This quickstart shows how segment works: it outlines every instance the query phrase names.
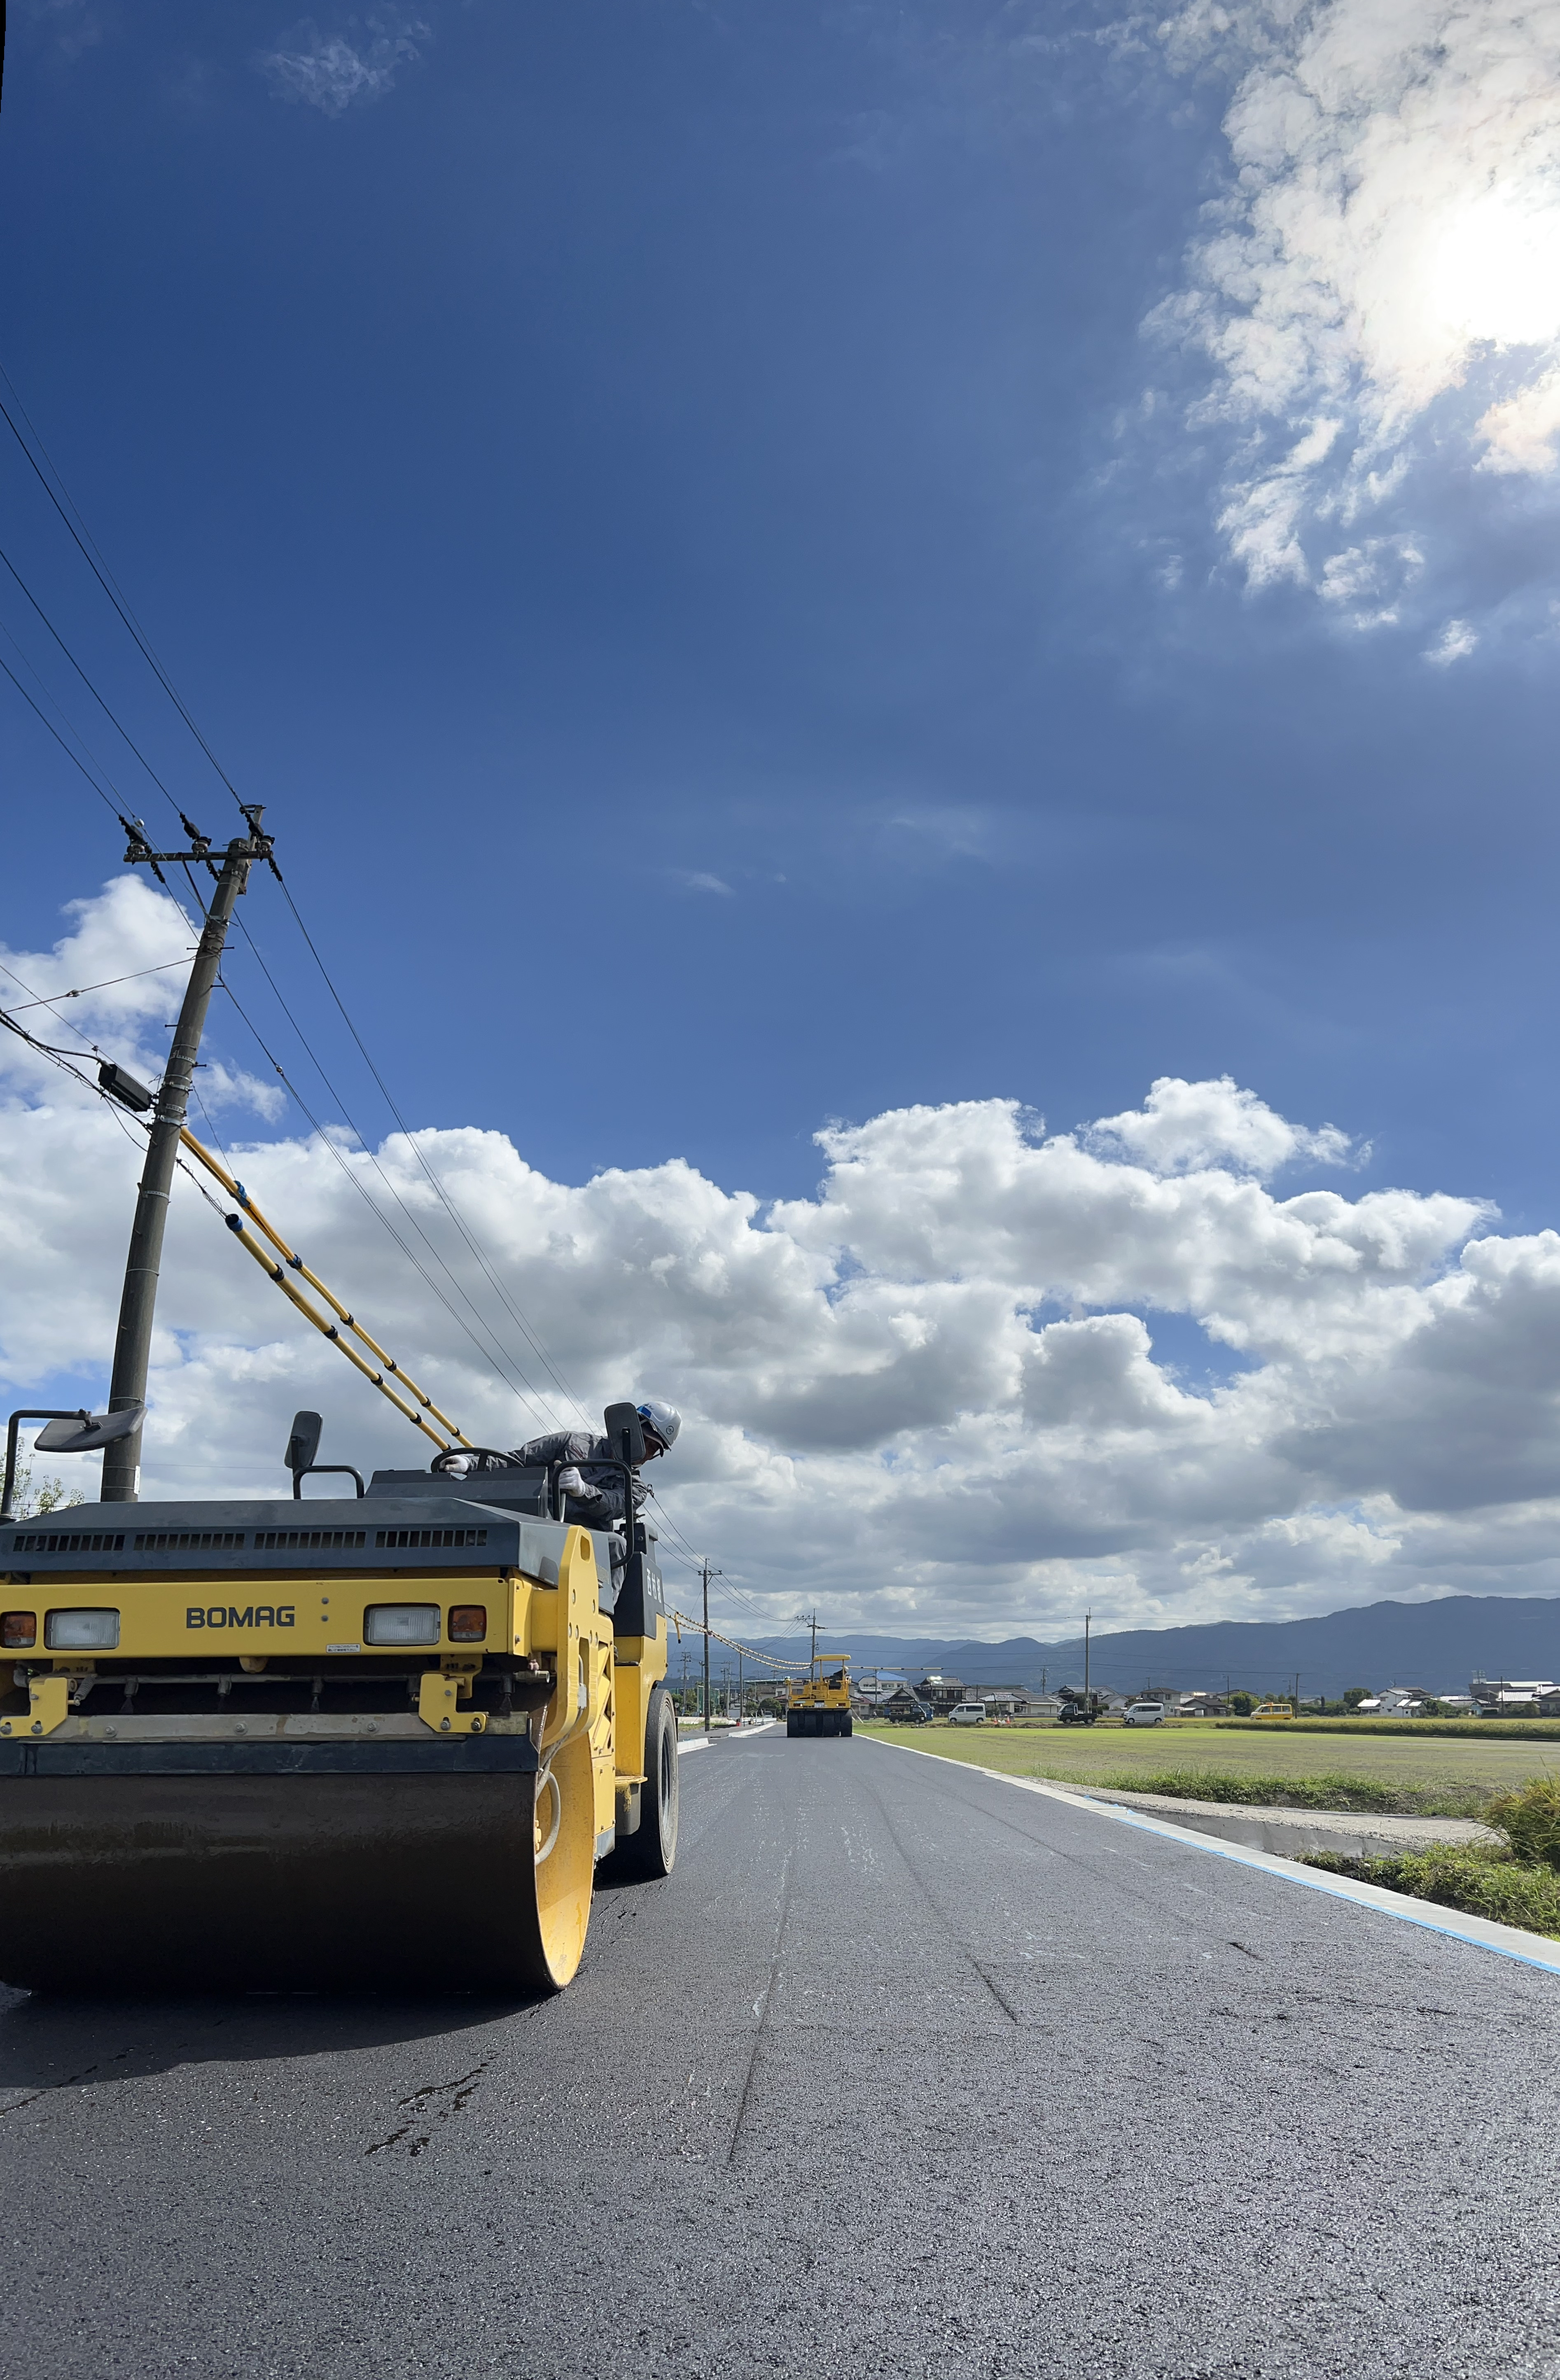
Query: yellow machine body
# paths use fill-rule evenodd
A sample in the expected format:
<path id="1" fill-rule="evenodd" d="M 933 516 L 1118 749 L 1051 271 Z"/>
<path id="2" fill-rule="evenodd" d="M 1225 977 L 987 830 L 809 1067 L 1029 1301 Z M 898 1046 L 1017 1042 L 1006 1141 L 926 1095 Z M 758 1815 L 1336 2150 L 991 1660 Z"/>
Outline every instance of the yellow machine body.
<path id="1" fill-rule="evenodd" d="M 617 1633 L 589 1529 L 518 1523 L 482 1535 L 545 1544 L 544 1576 L 513 1564 L 418 1565 L 416 1528 L 377 1532 L 409 1543 L 396 1561 L 246 1569 L 189 1560 L 198 1531 L 168 1531 L 179 1557 L 158 1565 L 153 1530 L 58 1527 L 0 1531 L 0 1982 L 59 1989 L 202 1981 L 265 1985 L 387 1983 L 547 1990 L 567 1983 L 583 1950 L 596 1863 L 616 1852 L 630 1874 L 669 1870 L 676 1837 L 676 1724 L 664 1689 L 667 1626 L 656 1589 L 634 1606 L 644 1633 Z M 146 1507 L 84 1507 L 67 1518 L 144 1514 Z M 116 1570 L 112 1554 L 128 1544 L 143 1551 L 139 1567 Z M 262 1545 L 260 1531 L 233 1528 L 221 1542 Z M 361 1520 L 369 1504 L 306 1509 Z M 301 1517 L 299 1505 L 243 1510 Z M 72 1538 L 94 1557 L 72 1565 Z"/>
<path id="2" fill-rule="evenodd" d="M 848 1656 L 815 1657 L 807 1678 L 789 1682 L 786 1724 L 787 1736 L 848 1736 L 853 1732 Z"/>

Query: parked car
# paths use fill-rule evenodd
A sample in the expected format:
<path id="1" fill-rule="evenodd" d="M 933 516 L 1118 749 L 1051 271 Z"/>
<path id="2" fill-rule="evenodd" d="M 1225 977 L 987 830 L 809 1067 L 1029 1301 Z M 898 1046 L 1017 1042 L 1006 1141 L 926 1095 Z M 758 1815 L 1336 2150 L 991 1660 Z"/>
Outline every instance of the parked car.
<path id="1" fill-rule="evenodd" d="M 949 1723 L 957 1726 L 974 1726 L 985 1723 L 987 1717 L 986 1705 L 981 1701 L 963 1701 L 955 1706 L 948 1714 Z"/>
<path id="2" fill-rule="evenodd" d="M 1124 1715 L 1124 1724 L 1130 1726 L 1154 1726 L 1164 1723 L 1166 1716 L 1165 1705 L 1162 1701 L 1150 1699 L 1140 1699 L 1131 1703 Z"/>

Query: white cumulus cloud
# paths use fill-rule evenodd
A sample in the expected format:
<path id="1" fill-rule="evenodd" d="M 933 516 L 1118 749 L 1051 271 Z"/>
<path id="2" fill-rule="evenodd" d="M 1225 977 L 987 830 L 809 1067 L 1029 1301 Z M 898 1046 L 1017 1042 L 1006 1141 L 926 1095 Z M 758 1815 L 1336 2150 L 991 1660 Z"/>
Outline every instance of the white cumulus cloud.
<path id="1" fill-rule="evenodd" d="M 816 1597 L 834 1620 L 909 1632 L 1070 1632 L 1086 1600 L 1116 1623 L 1309 1611 L 1383 1596 L 1461 1590 L 1560 1593 L 1560 1234 L 1503 1234 L 1479 1197 L 1385 1188 L 1341 1190 L 1316 1174 L 1359 1160 L 1338 1127 L 1297 1125 L 1241 1086 L 1162 1077 L 1140 1107 L 1058 1134 L 1001 1099 L 896 1111 L 823 1132 L 817 1192 L 768 1205 L 677 1161 L 573 1184 L 549 1180 L 504 1133 L 459 1126 L 392 1136 L 377 1152 L 306 1138 L 254 1139 L 235 1155 L 249 1190 L 307 1259 L 479 1443 L 514 1445 L 565 1408 L 547 1371 L 455 1235 L 423 1164 L 446 1186 L 534 1337 L 590 1414 L 631 1389 L 673 1398 L 688 1426 L 656 1480 L 685 1539 L 713 1555 L 774 1625 Z M 291 1310 L 182 1177 L 171 1213 L 145 1443 L 148 1495 L 285 1491 L 280 1454 L 295 1406 L 326 1413 L 329 1456 L 362 1465 L 420 1463 L 427 1447 Z M 140 1149 L 91 1094 L 32 1062 L 6 1038 L 0 1167 L 0 1372 L 13 1401 L 64 1402 L 50 1384 L 101 1376 L 111 1344 Z M 121 885 L 78 907 L 57 953 L 6 957 L 42 989 L 72 988 L 83 952 L 104 978 L 180 950 L 184 925 L 148 887 Z M 463 1287 L 441 1303 L 372 1219 L 386 1211 L 436 1275 L 431 1243 Z M 139 1052 L 154 994 L 122 986 L 115 1055 Z"/>
<path id="2" fill-rule="evenodd" d="M 1155 329 L 1206 357 L 1213 377 L 1194 418 L 1233 432 L 1218 519 L 1228 551 L 1254 586 L 1291 580 L 1347 601 L 1381 615 L 1419 568 L 1416 471 L 1552 480 L 1560 430 L 1560 0 L 1254 0 L 1228 6 L 1191 0 L 1159 28 L 1173 66 L 1228 72 L 1236 84 L 1224 123 L 1231 170 L 1188 256 L 1185 285 L 1156 310 Z M 1408 508 L 1408 529 L 1359 532 Z"/>

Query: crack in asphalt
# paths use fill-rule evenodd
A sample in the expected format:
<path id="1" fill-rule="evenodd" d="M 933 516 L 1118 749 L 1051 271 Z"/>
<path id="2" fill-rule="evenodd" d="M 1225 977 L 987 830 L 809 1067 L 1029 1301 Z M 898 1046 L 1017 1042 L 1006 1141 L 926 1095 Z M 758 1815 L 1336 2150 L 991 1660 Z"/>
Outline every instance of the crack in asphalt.
<path id="1" fill-rule="evenodd" d="M 487 2059 L 454 2082 L 432 2083 L 420 2086 L 396 2101 L 397 2107 L 416 2109 L 420 2114 L 432 2112 L 435 2123 L 445 2123 L 466 2107 L 489 2067 Z M 413 2133 L 414 2121 L 409 2119 L 363 2151 L 366 2157 L 384 2153 L 397 2147 Z M 433 2128 L 412 2139 L 407 2153 L 412 2159 L 423 2154 L 432 2143 Z M 423 2103 L 443 2099 L 445 2103 L 428 2110 Z"/>

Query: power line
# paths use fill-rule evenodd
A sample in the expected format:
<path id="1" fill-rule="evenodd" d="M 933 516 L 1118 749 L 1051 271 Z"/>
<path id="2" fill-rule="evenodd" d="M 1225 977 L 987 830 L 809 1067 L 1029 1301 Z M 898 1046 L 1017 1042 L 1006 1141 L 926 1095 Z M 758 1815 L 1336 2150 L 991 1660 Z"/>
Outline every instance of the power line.
<path id="1" fill-rule="evenodd" d="M 168 697 L 244 815 L 248 816 L 235 788 L 148 641 L 93 540 L 58 470 L 15 391 L 7 375 L 5 382 L 31 436 L 47 461 L 58 492 L 40 465 L 10 410 L 0 398 L 0 412 L 77 546 Z M 270 862 L 299 929 L 333 1000 L 420 1166 L 496 1295 L 567 1403 L 588 1423 L 589 1416 L 497 1275 L 487 1256 L 414 1137 L 343 1001 L 274 857 Z M 6 557 L 0 555 L 23 592 L 86 685 L 177 813 L 178 805 L 125 730 Z M 328 1082 L 305 1037 L 286 1011 L 302 1044 L 323 1078 Z M 546 1400 L 531 1390 L 527 1382 L 527 1392 L 545 1414 Z M 437 1259 L 453 1282 L 456 1279 L 442 1257 Z M 516 1371 L 524 1378 L 524 1366 L 511 1358 Z M 432 1252 L 433 1244 L 418 1229 Z M 359 1131 L 358 1139 L 367 1148 L 365 1136 Z M 255 948 L 247 931 L 244 938 Z"/>
<path id="2" fill-rule="evenodd" d="M 389 1218 L 376 1203 L 366 1186 L 347 1161 L 341 1151 L 270 1050 L 251 1020 L 225 982 L 224 988 L 277 1076 L 308 1122 L 313 1133 L 357 1191 L 371 1212 L 411 1267 L 435 1301 L 470 1341 L 479 1356 L 493 1373 L 506 1391 L 535 1406 L 535 1397 L 529 1390 L 520 1390 L 503 1370 L 501 1362 L 483 1345 L 469 1323 L 454 1306 Z M 402 1200 L 372 1151 L 365 1148 L 365 1153 L 393 1197 L 441 1264 L 442 1260 Z M 501 1342 L 494 1342 L 500 1347 L 500 1359 L 504 1353 Z"/>
<path id="3" fill-rule="evenodd" d="M 13 1014 L 31 1006 L 54 1006 L 59 1002 L 81 997 L 100 989 L 111 988 L 129 980 L 135 980 L 186 965 L 188 960 L 180 959 L 161 964 L 157 965 L 49 996 L 42 996 L 18 1004 Z"/>
<path id="4" fill-rule="evenodd" d="M 19 428 L 16 417 L 0 398 L 0 411 L 30 468 L 81 555 L 161 686 L 253 831 L 254 821 L 142 630 L 8 376 L 0 369 L 17 412 L 27 425 L 28 436 Z M 404 1118 L 338 991 L 323 957 L 273 856 L 269 863 L 283 891 L 288 907 L 339 1014 L 411 1150 L 414 1160 L 431 1184 L 458 1234 L 525 1341 L 567 1402 L 589 1427 L 589 1416 L 526 1318 L 518 1307 L 472 1229 L 469 1225 L 439 1174 L 435 1172 Z M 521 1400 L 533 1405 L 547 1419 L 545 1395 L 532 1388 L 525 1373 L 524 1366 L 504 1350 L 500 1339 L 484 1319 L 473 1301 L 420 1224 L 411 1212 L 369 1148 L 366 1138 L 348 1116 L 347 1119 L 392 1196 L 465 1304 L 476 1318 L 502 1356 L 524 1382 Z M 104 713 L 187 828 L 188 823 L 169 790 L 115 714 L 7 557 L 0 553 L 8 572 Z M 244 936 L 311 1062 L 345 1114 L 345 1104 L 335 1090 L 306 1036 L 292 1014 L 258 949 L 245 928 Z M 45 725 L 92 783 L 105 806 L 112 808 L 106 795 L 12 673 L 6 668 L 6 674 Z M 311 1114 L 309 1121 L 340 1162 L 340 1156 Z M 274 1060 L 270 1062 L 295 1099 L 299 1096 Z M 392 1232 L 392 1236 L 409 1257 L 405 1245 L 384 1216 L 379 1217 Z M 34 443 L 49 467 L 46 473 L 33 451 Z M 416 1266 L 427 1284 L 433 1287 L 420 1265 Z M 300 1099 L 298 1103 L 307 1116 L 310 1112 Z M 377 1215 L 380 1211 L 372 1199 L 368 1202 Z M 191 895 L 203 906 L 190 883 Z M 238 1007 L 231 988 L 225 986 Z M 484 1354 L 484 1359 L 493 1364 L 493 1358 Z M 448 1311 L 447 1300 L 441 1297 Z"/>
<path id="5" fill-rule="evenodd" d="M 521 1312 L 516 1306 L 441 1180 L 430 1165 L 362 1040 L 287 887 L 277 870 L 284 896 L 333 1000 L 420 1166 L 485 1276 L 562 1395 L 589 1427 L 590 1417 L 581 1402 L 565 1381 Z"/>
<path id="6" fill-rule="evenodd" d="M 19 574 L 6 553 L 0 548 L 0 560 L 77 674 L 154 784 L 178 815 L 178 806 L 166 786 L 130 735 Z"/>
<path id="7" fill-rule="evenodd" d="M 81 772 L 104 804 L 117 820 L 120 814 L 116 801 L 111 799 L 81 759 L 70 747 L 1 655 L 0 668 L 67 757 Z"/>
<path id="8" fill-rule="evenodd" d="M 429 1181 L 461 1237 L 509 1315 L 567 1403 L 572 1404 L 582 1420 L 589 1421 L 584 1407 L 562 1377 L 547 1351 L 508 1293 L 487 1256 L 414 1137 L 343 1001 L 286 882 L 273 858 L 272 866 L 299 931 L 343 1019 L 396 1123 L 408 1141 L 416 1160 Z M 56 493 L 4 401 L 0 399 L 0 411 L 78 548 L 164 689 L 242 812 L 244 808 L 238 793 L 140 629 L 105 563 L 102 559 L 64 482 L 16 395 L 7 376 L 6 382 L 30 432 L 47 459 L 61 493 Z M 89 689 L 177 813 L 178 805 L 125 730 L 11 564 L 4 554 L 0 553 L 13 577 Z M 311 1059 L 314 1054 L 288 1012 L 289 1019 Z M 517 1362 L 514 1367 L 524 1379 L 524 1367 Z M 537 1400 L 545 1414 L 545 1397 Z M 359 1132 L 358 1138 L 367 1148 L 365 1137 Z M 255 948 L 247 930 L 244 938 Z M 535 1395 L 527 1382 L 527 1395 Z M 324 1080 L 323 1070 L 314 1062 Z M 433 1247 L 423 1232 L 425 1244 Z"/>
<path id="9" fill-rule="evenodd" d="M 398 1208 L 498 1353 L 499 1361 L 509 1366 L 521 1382 L 519 1390 L 501 1370 L 498 1375 L 506 1390 L 519 1397 L 544 1424 L 552 1418 L 544 1395 L 532 1386 L 522 1365 L 510 1354 L 433 1241 L 420 1219 L 408 1205 L 351 1115 L 299 1024 L 253 938 L 239 918 L 239 929 L 265 979 L 310 1061 L 360 1144 L 363 1153 Z M 355 1180 L 340 1153 L 266 1046 L 252 1023 L 239 1006 L 239 1012 L 274 1071 L 341 1167 Z M 237 997 L 225 981 L 223 987 L 238 1008 Z M 447 1311 L 453 1312 L 442 1293 L 435 1292 Z M 408 1253 L 397 1233 L 391 1233 L 405 1253 Z M 483 1352 L 485 1360 L 495 1369 L 493 1356 Z M 419 1264 L 419 1272 L 426 1281 L 429 1278 Z M 472 1336 L 469 1324 L 460 1325 Z M 381 1211 L 368 1201 L 376 1215 Z"/>
<path id="10" fill-rule="evenodd" d="M 242 813 L 244 805 L 127 606 L 104 564 L 101 564 L 91 540 L 79 530 L 71 516 L 77 510 L 51 460 L 50 468 L 67 499 L 64 504 L 38 462 L 9 409 L 0 398 L 0 412 L 82 556 L 175 708 Z"/>

